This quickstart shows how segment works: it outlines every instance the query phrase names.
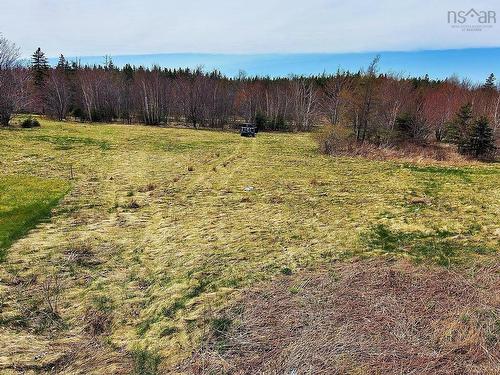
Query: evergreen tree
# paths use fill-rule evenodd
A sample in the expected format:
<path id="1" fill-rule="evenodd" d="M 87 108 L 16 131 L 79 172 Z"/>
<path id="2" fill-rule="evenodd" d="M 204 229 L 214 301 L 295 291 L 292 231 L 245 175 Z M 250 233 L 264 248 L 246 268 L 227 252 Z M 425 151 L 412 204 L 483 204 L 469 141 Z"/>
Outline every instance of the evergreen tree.
<path id="1" fill-rule="evenodd" d="M 446 132 L 446 140 L 451 143 L 457 144 L 460 148 L 462 144 L 466 139 L 472 126 L 473 116 L 472 110 L 472 106 L 469 102 L 461 107 L 456 115 L 454 120 L 447 125 Z"/>
<path id="2" fill-rule="evenodd" d="M 131 81 L 133 79 L 134 75 L 134 68 L 129 64 L 124 64 L 126 65 L 122 68 L 122 72 L 125 77 L 125 78 L 127 81 Z"/>
<path id="3" fill-rule="evenodd" d="M 113 61 L 112 62 L 112 57 L 108 55 L 105 55 L 105 61 L 104 68 L 107 70 L 114 70 L 115 67 Z"/>
<path id="4" fill-rule="evenodd" d="M 68 64 L 63 54 L 61 54 L 58 60 L 57 69 L 66 69 Z"/>
<path id="5" fill-rule="evenodd" d="M 39 87 L 43 86 L 48 73 L 49 67 L 48 61 L 43 52 L 38 48 L 32 56 L 32 68 L 35 85 Z"/>
<path id="6" fill-rule="evenodd" d="M 411 130 L 412 130 L 416 121 L 415 117 L 412 114 L 408 113 L 404 113 L 396 117 L 395 123 L 397 131 L 400 133 L 403 138 L 412 138 Z"/>
<path id="7" fill-rule="evenodd" d="M 496 79 L 493 73 L 491 73 L 486 80 L 484 86 L 483 84 L 483 88 L 488 89 L 495 89 L 495 81 Z"/>
<path id="8" fill-rule="evenodd" d="M 467 140 L 464 143 L 462 151 L 463 153 L 468 154 L 476 158 L 487 158 L 492 155 L 496 148 L 494 142 L 493 132 L 490 126 L 487 118 L 483 116 L 476 120 Z"/>
<path id="9" fill-rule="evenodd" d="M 255 116 L 255 124 L 258 130 L 263 130 L 266 126 L 267 120 L 266 115 L 260 112 L 256 112 L 258 113 Z"/>

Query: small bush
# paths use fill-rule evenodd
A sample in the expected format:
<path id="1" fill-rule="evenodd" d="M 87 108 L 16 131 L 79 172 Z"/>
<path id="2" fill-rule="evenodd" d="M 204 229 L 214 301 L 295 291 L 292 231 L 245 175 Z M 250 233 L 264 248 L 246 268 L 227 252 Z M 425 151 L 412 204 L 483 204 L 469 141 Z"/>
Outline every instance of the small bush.
<path id="1" fill-rule="evenodd" d="M 70 115 L 76 118 L 82 118 L 84 115 L 84 113 L 82 109 L 80 108 L 74 108 L 71 112 L 70 110 Z"/>
<path id="2" fill-rule="evenodd" d="M 31 117 L 27 117 L 29 118 L 24 119 L 20 124 L 22 128 L 29 128 L 40 127 L 40 123 L 39 122 L 36 118 Z"/>
<path id="3" fill-rule="evenodd" d="M 316 139 L 319 145 L 321 151 L 326 154 L 342 154 L 349 153 L 353 146 L 354 141 L 353 132 L 346 127 L 338 125 L 332 126 L 325 126 L 320 132 L 316 134 Z"/>
<path id="4" fill-rule="evenodd" d="M 59 317 L 59 304 L 63 290 L 63 285 L 58 274 L 54 275 L 46 278 L 46 279 L 42 285 L 43 297 L 45 301 L 47 309 L 51 316 L 55 317 Z"/>
<path id="5" fill-rule="evenodd" d="M 220 353 L 224 353 L 227 348 L 227 336 L 230 329 L 233 324 L 233 320 L 226 316 L 222 316 L 213 319 L 210 323 L 216 351 Z"/>

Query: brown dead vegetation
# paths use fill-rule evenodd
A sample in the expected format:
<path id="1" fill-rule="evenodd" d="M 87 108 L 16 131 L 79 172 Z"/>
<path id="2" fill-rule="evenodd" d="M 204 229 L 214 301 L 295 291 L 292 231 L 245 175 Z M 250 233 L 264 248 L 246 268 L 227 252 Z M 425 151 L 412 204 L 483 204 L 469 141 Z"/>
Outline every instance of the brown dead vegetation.
<path id="1" fill-rule="evenodd" d="M 459 272 L 442 268 L 418 267 L 405 262 L 390 263 L 378 260 L 338 264 L 329 270 L 281 277 L 246 294 L 239 303 L 213 320 L 207 339 L 183 369 L 189 373 L 202 374 L 216 373 L 239 374 L 487 374 L 498 374 L 500 357 L 500 268 L 498 263 L 485 267 Z"/>
<path id="2" fill-rule="evenodd" d="M 119 352 L 110 349 L 108 345 L 98 340 L 91 339 L 75 342 L 69 345 L 65 343 L 58 344 L 49 347 L 47 351 L 40 352 L 32 361 L 15 365 L 3 366 L 0 363 L 0 373 L 15 374 L 36 374 L 43 373 L 58 374 L 62 373 L 75 374 L 113 374 L 120 375 L 130 374 L 130 369 L 133 365 L 133 361 L 131 355 L 125 352 Z M 95 368 L 98 364 L 99 369 Z"/>
<path id="3" fill-rule="evenodd" d="M 472 159 L 458 153 L 451 145 L 435 142 L 418 144 L 409 142 L 394 144 L 379 144 L 369 143 L 359 144 L 354 140 L 332 137 L 324 132 L 316 135 L 320 150 L 324 153 L 337 156 L 355 156 L 377 160 L 401 160 L 413 162 L 422 162 L 429 163 L 442 162 L 448 165 L 453 164 L 461 165 L 475 163 Z"/>
<path id="4" fill-rule="evenodd" d="M 84 319 L 84 330 L 92 336 L 97 336 L 109 332 L 111 325 L 112 319 L 109 313 L 105 311 L 101 311 L 97 309 L 93 308 L 88 308 L 85 314 Z"/>
<path id="5" fill-rule="evenodd" d="M 76 264 L 82 266 L 94 266 L 100 264 L 100 260 L 96 256 L 91 244 L 81 242 L 69 247 L 64 253 L 66 259 L 69 264 Z"/>

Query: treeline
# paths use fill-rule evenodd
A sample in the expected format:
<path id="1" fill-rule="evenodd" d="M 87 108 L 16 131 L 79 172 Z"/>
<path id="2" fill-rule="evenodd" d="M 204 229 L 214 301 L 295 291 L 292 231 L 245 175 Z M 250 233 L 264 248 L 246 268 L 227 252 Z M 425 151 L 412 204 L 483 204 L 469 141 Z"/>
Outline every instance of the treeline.
<path id="1" fill-rule="evenodd" d="M 70 117 L 81 121 L 96 122 L 120 121 L 126 123 L 140 122 L 150 125 L 182 123 L 196 127 L 226 128 L 242 122 L 254 122 L 262 130 L 293 131 L 309 131 L 317 124 L 331 124 L 348 130 L 357 143 L 389 144 L 403 140 L 412 142 L 447 141 L 447 131 L 454 122 L 461 107 L 469 105 L 472 119 L 480 118 L 495 137 L 500 121 L 500 94 L 492 73 L 482 86 L 456 79 L 432 80 L 427 77 L 413 78 L 377 73 L 377 57 L 366 70 L 353 73 L 342 71 L 314 76 L 293 76 L 280 78 L 258 77 L 247 77 L 243 74 L 236 78 L 229 78 L 216 71 L 206 72 L 201 69 L 172 69 L 136 67 L 128 65 L 118 69 L 109 58 L 103 65 L 82 66 L 76 62 L 68 62 L 62 54 L 56 67 L 50 67 L 42 51 L 38 49 L 34 54 L 30 66 L 22 66 L 17 63 L 17 48 L 3 38 L 0 44 L 0 109 L 0 123 L 7 124 L 11 114 L 17 112 L 41 113 L 60 120 Z"/>

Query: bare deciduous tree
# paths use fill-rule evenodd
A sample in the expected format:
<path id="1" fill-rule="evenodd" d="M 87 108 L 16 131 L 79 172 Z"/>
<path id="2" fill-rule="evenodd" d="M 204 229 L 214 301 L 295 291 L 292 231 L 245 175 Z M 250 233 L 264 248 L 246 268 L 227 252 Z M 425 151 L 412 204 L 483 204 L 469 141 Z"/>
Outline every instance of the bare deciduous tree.
<path id="1" fill-rule="evenodd" d="M 60 68 L 50 71 L 46 84 L 45 93 L 46 107 L 49 114 L 59 120 L 65 119 L 67 114 L 71 99 L 71 93 L 69 84 L 64 70 Z"/>
<path id="2" fill-rule="evenodd" d="M 0 126 L 7 126 L 11 118 L 12 114 L 21 109 L 27 107 L 30 98 L 29 91 L 29 73 L 25 68 L 21 67 L 18 61 L 19 55 L 19 49 L 16 45 L 0 35 Z"/>
<path id="3" fill-rule="evenodd" d="M 297 130 L 304 131 L 308 131 L 311 129 L 313 120 L 316 115 L 317 95 L 313 80 L 301 78 L 293 81 L 292 88 L 292 96 L 294 111 L 294 122 Z"/>

